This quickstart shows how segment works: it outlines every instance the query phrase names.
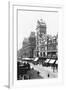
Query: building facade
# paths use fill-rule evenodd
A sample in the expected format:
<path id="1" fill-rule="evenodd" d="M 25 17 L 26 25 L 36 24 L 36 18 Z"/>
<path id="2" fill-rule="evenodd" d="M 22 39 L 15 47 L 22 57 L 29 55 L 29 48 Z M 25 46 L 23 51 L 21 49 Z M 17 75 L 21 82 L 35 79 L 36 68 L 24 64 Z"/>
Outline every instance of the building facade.
<path id="1" fill-rule="evenodd" d="M 46 30 L 46 26 L 45 21 L 44 23 L 42 19 L 37 21 L 36 35 L 36 48 L 35 53 L 36 51 L 35 55 L 38 57 L 46 57 L 47 55 L 47 39 L 46 32 L 47 34 Z"/>
<path id="2" fill-rule="evenodd" d="M 37 22 L 36 35 L 36 43 L 35 56 L 36 57 L 50 58 L 56 58 L 57 56 L 58 47 L 57 49 L 58 46 L 58 40 L 57 42 L 58 38 L 58 34 L 55 36 L 47 35 L 47 27 L 45 22 L 41 19 L 42 20 L 38 20 Z"/>
<path id="3" fill-rule="evenodd" d="M 30 57 L 33 58 L 34 56 L 34 51 L 36 47 L 36 39 L 35 32 L 31 32 L 29 39 L 30 47 L 31 52 L 30 53 Z"/>
<path id="4" fill-rule="evenodd" d="M 58 40 L 58 35 L 54 36 L 46 36 L 48 37 L 47 40 L 47 57 L 50 58 L 57 58 L 58 54 L 57 56 L 58 50 L 57 46 L 58 48 L 58 43 L 57 38 Z"/>
<path id="5" fill-rule="evenodd" d="M 29 39 L 28 38 L 24 38 L 22 45 L 22 57 L 25 58 L 30 57 L 30 50 L 31 52 L 30 47 Z"/>
<path id="6" fill-rule="evenodd" d="M 34 50 L 36 46 L 36 43 L 35 32 L 31 32 L 30 36 L 28 37 L 30 38 L 26 38 L 23 40 L 22 53 L 23 58 L 33 58 L 34 54 Z"/>

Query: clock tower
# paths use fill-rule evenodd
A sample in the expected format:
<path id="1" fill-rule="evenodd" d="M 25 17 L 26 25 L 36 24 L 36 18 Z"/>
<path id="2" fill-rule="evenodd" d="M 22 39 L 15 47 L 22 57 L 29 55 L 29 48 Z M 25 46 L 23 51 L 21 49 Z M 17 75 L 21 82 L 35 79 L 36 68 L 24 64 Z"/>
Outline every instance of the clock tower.
<path id="1" fill-rule="evenodd" d="M 41 19 L 37 21 L 36 36 L 36 56 L 39 57 L 45 57 L 47 53 L 46 54 L 47 48 L 47 41 L 46 28 L 46 23 Z"/>

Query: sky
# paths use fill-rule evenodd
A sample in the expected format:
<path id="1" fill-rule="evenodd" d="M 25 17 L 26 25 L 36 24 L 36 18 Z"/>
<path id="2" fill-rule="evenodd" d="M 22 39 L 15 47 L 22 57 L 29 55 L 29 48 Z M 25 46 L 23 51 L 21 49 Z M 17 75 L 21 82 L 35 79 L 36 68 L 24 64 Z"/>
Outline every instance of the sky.
<path id="1" fill-rule="evenodd" d="M 24 11 L 20 10 L 19 12 L 18 10 L 18 48 L 19 50 L 22 46 L 22 43 L 25 37 L 28 38 L 30 34 L 31 31 L 35 31 L 36 33 L 37 20 L 43 19 L 43 20 L 46 24 L 47 29 L 45 30 L 47 30 L 47 34 L 54 35 L 56 35 L 58 32 L 58 28 L 59 22 L 58 24 L 59 19 L 58 21 L 58 15 L 59 17 L 58 13 L 54 12 L 43 12 L 29 11 Z"/>

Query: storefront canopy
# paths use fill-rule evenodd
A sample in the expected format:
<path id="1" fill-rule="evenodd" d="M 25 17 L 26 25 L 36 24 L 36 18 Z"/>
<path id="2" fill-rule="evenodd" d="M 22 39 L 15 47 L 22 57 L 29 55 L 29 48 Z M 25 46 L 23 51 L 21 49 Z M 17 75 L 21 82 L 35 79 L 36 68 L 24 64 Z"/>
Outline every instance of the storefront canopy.
<path id="1" fill-rule="evenodd" d="M 48 59 L 44 62 L 47 63 L 51 60 L 49 59 Z"/>
<path id="2" fill-rule="evenodd" d="M 56 64 L 58 64 L 58 60 L 57 59 Z"/>
<path id="3" fill-rule="evenodd" d="M 33 58 L 22 58 L 22 60 L 27 60 L 25 61 L 29 60 L 33 60 Z"/>
<path id="4" fill-rule="evenodd" d="M 55 62 L 56 61 L 52 59 L 48 62 L 50 63 L 51 63 L 51 64 Z"/>
<path id="5" fill-rule="evenodd" d="M 37 57 L 33 60 L 36 61 L 38 60 L 38 57 Z"/>

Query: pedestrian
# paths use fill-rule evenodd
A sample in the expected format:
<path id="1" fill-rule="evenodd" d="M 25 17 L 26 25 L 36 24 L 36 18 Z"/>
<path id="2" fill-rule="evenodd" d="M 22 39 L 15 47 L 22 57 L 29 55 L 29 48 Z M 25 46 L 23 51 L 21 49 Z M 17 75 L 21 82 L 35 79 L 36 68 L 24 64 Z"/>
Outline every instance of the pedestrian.
<path id="1" fill-rule="evenodd" d="M 48 72 L 48 74 L 48 79 L 50 76 Z"/>
<path id="2" fill-rule="evenodd" d="M 39 77 L 40 72 L 38 70 L 37 74 Z"/>

